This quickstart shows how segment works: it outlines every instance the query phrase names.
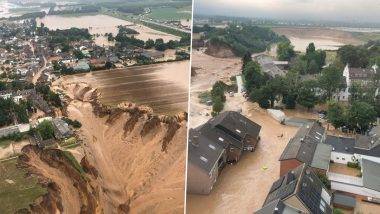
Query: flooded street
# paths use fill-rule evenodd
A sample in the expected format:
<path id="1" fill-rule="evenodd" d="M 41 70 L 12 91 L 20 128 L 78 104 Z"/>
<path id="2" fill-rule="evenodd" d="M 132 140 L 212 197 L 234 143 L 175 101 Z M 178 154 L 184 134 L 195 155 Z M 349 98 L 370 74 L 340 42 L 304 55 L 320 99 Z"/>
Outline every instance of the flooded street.
<path id="1" fill-rule="evenodd" d="M 123 69 L 106 70 L 68 76 L 62 77 L 60 81 L 71 82 L 85 82 L 89 84 L 94 88 L 97 88 L 100 93 L 100 101 L 107 105 L 115 106 L 122 102 L 132 102 L 141 105 L 145 105 L 151 107 L 155 113 L 162 114 L 175 114 L 183 111 L 187 111 L 188 91 L 188 79 L 189 61 L 180 61 L 182 62 L 163 63 L 151 65 L 130 67 Z"/>
<path id="2" fill-rule="evenodd" d="M 107 45 L 113 45 L 113 43 L 109 43 L 104 35 L 104 34 L 108 33 L 112 33 L 115 37 L 118 32 L 117 26 L 121 25 L 126 26 L 139 32 L 139 34 L 134 37 L 145 41 L 149 39 L 154 39 L 162 38 L 166 42 L 170 40 L 178 40 L 181 38 L 176 36 L 155 30 L 141 25 L 137 25 L 131 22 L 116 18 L 107 15 L 103 15 L 75 16 L 66 16 L 48 15 L 41 19 L 37 19 L 37 23 L 40 25 L 42 23 L 47 27 L 52 30 L 61 29 L 68 29 L 73 27 L 80 28 L 87 28 L 92 35 L 100 35 L 95 37 L 95 43 L 100 46 Z"/>
<path id="3" fill-rule="evenodd" d="M 259 209 L 262 205 L 273 182 L 278 179 L 280 163 L 278 160 L 283 150 L 287 144 L 290 138 L 294 136 L 298 128 L 286 126 L 282 125 L 270 117 L 265 110 L 260 109 L 256 104 L 246 102 L 243 107 L 243 114 L 253 121 L 261 125 L 262 127 L 260 135 L 261 139 L 256 150 L 252 153 L 248 152 L 243 155 L 241 160 L 236 165 L 228 165 L 221 173 L 210 195 L 206 196 L 198 195 L 188 195 L 187 200 L 187 213 L 225 213 L 226 209 L 230 213 L 242 214 L 251 213 Z M 278 137 L 283 133 L 284 137 Z"/>

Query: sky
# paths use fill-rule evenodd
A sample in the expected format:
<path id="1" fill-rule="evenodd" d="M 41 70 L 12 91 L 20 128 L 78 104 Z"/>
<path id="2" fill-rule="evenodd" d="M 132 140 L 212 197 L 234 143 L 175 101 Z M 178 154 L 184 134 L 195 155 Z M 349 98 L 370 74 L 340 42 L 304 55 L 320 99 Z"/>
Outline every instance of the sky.
<path id="1" fill-rule="evenodd" d="M 303 20 L 326 21 L 353 22 L 359 22 L 380 23 L 380 0 L 194 0 L 194 14 L 211 15 L 220 15 L 246 17 L 261 18 L 283 19 L 288 20 Z"/>

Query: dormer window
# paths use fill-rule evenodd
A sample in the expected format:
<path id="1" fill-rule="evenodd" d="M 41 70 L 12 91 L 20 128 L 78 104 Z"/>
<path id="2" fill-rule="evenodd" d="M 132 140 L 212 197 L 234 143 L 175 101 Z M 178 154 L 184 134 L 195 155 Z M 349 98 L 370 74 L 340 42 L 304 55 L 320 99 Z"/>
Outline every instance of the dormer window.
<path id="1" fill-rule="evenodd" d="M 216 150 L 215 146 L 211 144 L 209 144 L 209 148 L 214 149 L 212 150 Z"/>
<path id="2" fill-rule="evenodd" d="M 224 142 L 224 139 L 221 137 L 219 137 L 218 140 L 222 142 Z"/>
<path id="3" fill-rule="evenodd" d="M 200 158 L 203 162 L 207 163 L 208 161 L 208 159 L 202 156 L 200 156 Z"/>
<path id="4" fill-rule="evenodd" d="M 236 132 L 240 133 L 242 132 L 238 129 L 236 129 Z"/>

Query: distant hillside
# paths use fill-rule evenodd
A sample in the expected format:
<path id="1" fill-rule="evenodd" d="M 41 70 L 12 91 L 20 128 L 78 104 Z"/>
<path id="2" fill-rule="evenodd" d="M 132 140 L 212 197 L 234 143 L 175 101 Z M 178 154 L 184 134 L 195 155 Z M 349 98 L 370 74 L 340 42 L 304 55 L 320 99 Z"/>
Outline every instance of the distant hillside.
<path id="1" fill-rule="evenodd" d="M 287 38 L 279 35 L 274 32 L 268 28 L 255 26 L 247 24 L 240 25 L 230 25 L 225 28 L 219 28 L 211 27 L 206 25 L 202 27 L 194 27 L 194 32 L 204 32 L 204 39 L 208 41 L 207 45 L 207 49 L 211 49 L 210 53 L 217 55 L 220 54 L 215 52 L 215 50 L 221 50 L 226 53 L 226 50 L 230 49 L 236 56 L 243 56 L 247 52 L 255 53 L 262 52 L 269 48 L 271 44 L 286 40 Z"/>

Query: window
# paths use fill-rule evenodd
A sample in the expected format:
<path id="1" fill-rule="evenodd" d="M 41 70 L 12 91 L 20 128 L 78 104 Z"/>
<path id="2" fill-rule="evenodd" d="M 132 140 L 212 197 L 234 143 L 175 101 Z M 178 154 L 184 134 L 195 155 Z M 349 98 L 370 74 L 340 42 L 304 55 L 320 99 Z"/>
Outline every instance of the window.
<path id="1" fill-rule="evenodd" d="M 200 158 L 203 162 L 207 163 L 208 161 L 208 159 L 202 156 L 200 156 Z"/>
<path id="2" fill-rule="evenodd" d="M 345 160 L 344 156 L 342 159 L 343 160 Z"/>
<path id="3" fill-rule="evenodd" d="M 339 157 L 336 157 L 337 160 L 339 160 Z"/>
<path id="4" fill-rule="evenodd" d="M 216 149 L 214 145 L 210 144 L 209 143 L 209 148 L 213 149 L 214 151 Z"/>
<path id="5" fill-rule="evenodd" d="M 219 137 L 218 140 L 222 142 L 225 140 L 221 137 Z"/>
<path id="6" fill-rule="evenodd" d="M 240 133 L 242 132 L 238 129 L 236 129 L 236 132 Z"/>

